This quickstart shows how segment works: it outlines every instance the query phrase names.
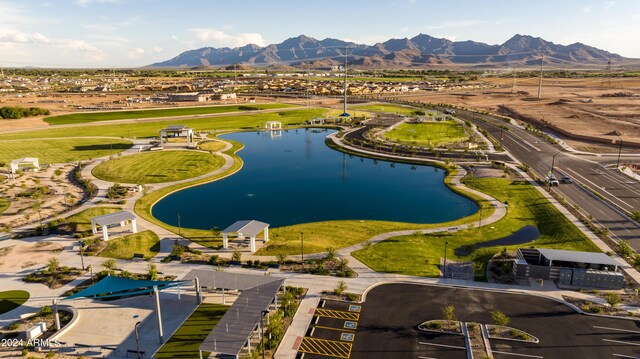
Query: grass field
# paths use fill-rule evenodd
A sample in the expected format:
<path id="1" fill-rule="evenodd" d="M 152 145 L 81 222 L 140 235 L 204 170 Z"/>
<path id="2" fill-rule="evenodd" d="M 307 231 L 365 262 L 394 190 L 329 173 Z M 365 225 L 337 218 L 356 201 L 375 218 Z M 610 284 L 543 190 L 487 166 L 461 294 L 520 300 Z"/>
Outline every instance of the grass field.
<path id="1" fill-rule="evenodd" d="M 160 349 L 153 358 L 164 359 L 187 358 L 198 358 L 199 354 L 198 349 L 204 340 L 222 317 L 229 307 L 221 304 L 203 303 L 190 316 L 175 332 L 171 337 Z M 210 353 L 203 353 L 203 357 L 208 357 Z"/>
<path id="2" fill-rule="evenodd" d="M 21 290 L 12 290 L 8 291 L 4 291 L 0 292 L 0 315 L 8 312 L 20 306 L 28 300 L 30 296 L 28 292 Z"/>
<path id="3" fill-rule="evenodd" d="M 120 238 L 110 239 L 108 242 L 107 248 L 100 253 L 99 257 L 105 257 L 121 259 L 132 259 L 135 254 L 143 254 L 145 259 L 149 259 L 157 255 L 160 249 L 160 241 L 158 236 L 153 232 L 149 230 L 129 235 Z"/>
<path id="4" fill-rule="evenodd" d="M 224 142 L 218 141 L 205 141 L 207 142 L 202 142 L 198 144 L 198 149 L 206 151 L 215 152 L 220 151 L 226 146 Z"/>
<path id="5" fill-rule="evenodd" d="M 112 182 L 136 184 L 158 183 L 176 181 L 200 176 L 218 169 L 224 165 L 224 160 L 221 156 L 195 151 L 158 151 L 126 156 L 106 161 L 93 168 L 92 174 L 100 179 Z"/>
<path id="6" fill-rule="evenodd" d="M 245 146 L 242 143 L 230 140 L 224 141 L 231 143 L 232 147 L 224 152 L 233 157 L 235 161 L 233 165 L 225 172 L 203 179 L 196 180 L 167 187 L 147 194 L 135 202 L 135 213 L 145 219 L 175 233 L 180 232 L 180 235 L 204 246 L 212 248 L 219 246 L 222 242 L 221 237 L 214 237 L 212 231 L 208 230 L 184 228 L 178 229 L 177 227 L 166 224 L 153 217 L 151 213 L 153 204 L 168 194 L 180 189 L 217 180 L 232 174 L 240 170 L 243 165 L 242 159 L 235 154 Z"/>
<path id="7" fill-rule="evenodd" d="M 212 114 L 260 110 L 293 107 L 293 105 L 281 104 L 253 104 L 249 105 L 237 105 L 204 107 L 144 110 L 83 113 L 71 114 L 44 118 L 44 121 L 52 125 L 85 123 L 103 121 L 129 119 L 152 118 Z"/>
<path id="8" fill-rule="evenodd" d="M 424 111 L 414 108 L 401 106 L 397 105 L 387 104 L 375 104 L 373 105 L 362 105 L 352 106 L 352 108 L 357 110 L 374 112 L 383 113 L 393 113 L 410 116 L 414 116 L 416 111 Z"/>
<path id="9" fill-rule="evenodd" d="M 84 210 L 78 213 L 68 217 L 64 219 L 64 223 L 60 224 L 60 227 L 64 227 L 64 229 L 73 232 L 83 232 L 88 235 L 91 234 L 91 218 L 98 216 L 116 212 L 123 210 L 119 207 L 93 207 Z"/>
<path id="10" fill-rule="evenodd" d="M 0 197 L 0 213 L 2 213 L 7 210 L 10 206 L 11 203 L 10 200 L 6 199 L 7 198 Z"/>
<path id="11" fill-rule="evenodd" d="M 284 125 L 301 124 L 310 119 L 322 116 L 326 113 L 326 109 L 312 109 L 310 110 L 285 110 L 275 113 L 249 114 L 240 114 L 210 118 L 202 118 L 186 120 L 161 120 L 150 122 L 105 125 L 101 126 L 77 126 L 20 132 L 0 134 L 0 140 L 19 139 L 53 138 L 66 137 L 106 136 L 131 138 L 136 137 L 159 137 L 159 130 L 173 124 L 183 124 L 198 131 L 211 130 L 253 129 L 262 128 L 266 121 L 279 121 Z"/>
<path id="12" fill-rule="evenodd" d="M 530 246 L 560 249 L 587 251 L 598 251 L 597 247 L 532 186 L 526 182 L 503 179 L 493 179 L 484 178 L 474 180 L 477 189 L 498 199 L 509 203 L 507 215 L 499 221 L 491 225 L 452 233 L 439 233 L 428 235 L 411 235 L 391 238 L 380 243 L 352 253 L 353 256 L 376 271 L 412 275 L 436 277 L 440 275 L 438 264 L 444 252 L 445 241 L 448 241 L 447 259 L 459 261 L 474 261 L 477 277 L 484 278 L 487 262 L 496 253 L 502 250 L 505 246 L 495 246 L 480 248 L 473 246 L 484 242 L 505 237 L 526 225 L 535 225 L 541 233 L 540 238 L 532 242 L 506 248 L 513 250 L 517 247 Z"/>
<path id="13" fill-rule="evenodd" d="M 17 141 L 0 141 L 0 162 L 9 162 L 15 159 L 25 157 L 35 157 L 39 158 L 41 164 L 46 163 L 64 163 L 111 155 L 126 150 L 132 146 L 131 142 L 119 139 L 103 138 L 74 138 L 72 139 L 25 139 Z"/>
<path id="14" fill-rule="evenodd" d="M 462 125 L 454 121 L 444 121 L 442 122 L 430 122 L 414 124 L 403 123 L 382 136 L 389 141 L 425 147 L 434 146 L 438 146 L 446 144 L 460 142 L 468 140 L 467 136 Z"/>

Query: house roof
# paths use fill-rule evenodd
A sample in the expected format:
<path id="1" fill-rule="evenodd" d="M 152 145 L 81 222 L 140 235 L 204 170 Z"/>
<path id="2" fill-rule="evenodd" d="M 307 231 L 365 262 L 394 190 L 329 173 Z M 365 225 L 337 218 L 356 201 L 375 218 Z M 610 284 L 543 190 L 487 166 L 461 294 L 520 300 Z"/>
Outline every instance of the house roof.
<path id="1" fill-rule="evenodd" d="M 124 221 L 132 220 L 136 219 L 135 215 L 127 211 L 120 211 L 118 212 L 95 217 L 94 216 L 91 220 L 100 226 L 106 226 L 112 224 L 118 223 Z"/>
<path id="2" fill-rule="evenodd" d="M 552 261 L 558 261 L 582 263 L 593 264 L 599 264 L 617 266 L 621 265 L 616 260 L 603 253 L 586 252 L 563 250 L 558 250 L 540 248 L 536 249 L 546 258 Z"/>
<path id="3" fill-rule="evenodd" d="M 238 355 L 242 350 L 263 316 L 262 311 L 267 310 L 279 291 L 284 279 L 279 279 L 275 281 L 257 286 L 242 292 L 206 338 L 199 348 L 199 350 L 220 354 L 233 355 Z"/>
<path id="4" fill-rule="evenodd" d="M 246 236 L 254 237 L 260 232 L 264 229 L 269 227 L 269 224 L 262 222 L 254 220 L 242 220 L 234 223 L 222 231 L 222 233 L 241 233 Z"/>

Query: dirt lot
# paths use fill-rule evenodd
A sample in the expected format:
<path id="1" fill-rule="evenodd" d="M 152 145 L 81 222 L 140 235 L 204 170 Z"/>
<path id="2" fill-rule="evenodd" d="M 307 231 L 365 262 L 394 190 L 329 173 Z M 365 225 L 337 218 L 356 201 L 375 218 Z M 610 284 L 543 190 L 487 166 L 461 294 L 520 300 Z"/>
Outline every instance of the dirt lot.
<path id="1" fill-rule="evenodd" d="M 444 103 L 498 112 L 500 106 L 517 114 L 548 122 L 572 133 L 614 140 L 618 138 L 613 132 L 618 131 L 624 141 L 640 142 L 640 78 L 613 78 L 610 84 L 601 78 L 587 79 L 563 79 L 549 78 L 543 80 L 541 100 L 537 100 L 538 78 L 516 79 L 517 97 L 512 91 L 514 81 L 510 78 L 485 78 L 481 80 L 493 83 L 504 87 L 491 90 L 440 92 L 408 96 L 402 96 L 402 98 L 439 103 Z M 583 150 L 603 150 L 605 146 L 595 146 L 580 141 L 568 140 L 569 144 Z M 616 93 L 630 93 L 634 97 L 604 97 Z M 616 151 L 618 147 L 612 146 L 608 151 Z M 633 152 L 640 152 L 637 148 Z"/>
<path id="2" fill-rule="evenodd" d="M 66 206 L 72 206 L 82 199 L 83 193 L 81 188 L 73 184 L 68 180 L 70 171 L 74 168 L 71 164 L 63 166 L 52 166 L 39 172 L 25 172 L 14 179 L 8 178 L 0 184 L 0 191 L 3 197 L 8 198 L 11 202 L 10 207 L 4 212 L 0 214 L 0 226 L 16 227 L 55 215 L 63 211 Z M 59 175 L 55 175 L 56 170 L 62 171 Z"/>
<path id="3" fill-rule="evenodd" d="M 16 241 L 8 242 L 9 245 L 0 248 L 0 273 L 16 273 L 21 271 L 26 268 L 32 268 L 45 265 L 51 257 L 55 257 L 63 250 L 63 246 L 57 243 L 45 242 L 10 244 Z"/>

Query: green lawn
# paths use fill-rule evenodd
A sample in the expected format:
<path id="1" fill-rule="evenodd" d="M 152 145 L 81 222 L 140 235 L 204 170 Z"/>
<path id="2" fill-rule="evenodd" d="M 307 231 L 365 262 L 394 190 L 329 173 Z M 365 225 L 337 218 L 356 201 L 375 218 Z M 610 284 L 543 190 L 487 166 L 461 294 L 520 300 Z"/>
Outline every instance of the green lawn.
<path id="1" fill-rule="evenodd" d="M 2 213 L 7 210 L 10 206 L 11 203 L 10 200 L 6 199 L 7 198 L 0 197 L 0 213 Z"/>
<path id="2" fill-rule="evenodd" d="M 204 340 L 229 308 L 229 306 L 219 304 L 203 303 L 191 315 L 176 331 L 171 337 L 160 349 L 153 357 L 158 359 L 189 358 L 199 358 L 199 354 L 198 349 Z M 203 353 L 203 357 L 208 357 L 209 353 Z"/>
<path id="3" fill-rule="evenodd" d="M 221 141 L 217 141 L 213 140 L 215 141 L 210 141 L 202 142 L 198 144 L 198 149 L 206 151 L 215 152 L 220 151 L 227 145 L 223 142 Z"/>
<path id="4" fill-rule="evenodd" d="M 375 104 L 371 105 L 360 105 L 352 106 L 350 107 L 357 110 L 366 111 L 384 113 L 393 113 L 410 116 L 414 116 L 416 111 L 424 111 L 415 108 L 389 104 Z"/>
<path id="5" fill-rule="evenodd" d="M 0 162 L 9 162 L 15 159 L 25 157 L 38 157 L 41 163 L 65 163 L 111 155 L 125 150 L 131 147 L 132 143 L 124 140 L 107 138 L 74 138 L 70 139 L 27 139 L 12 141 L 0 141 Z"/>
<path id="6" fill-rule="evenodd" d="M 383 135 L 387 140 L 400 143 L 425 147 L 434 146 L 438 146 L 446 144 L 467 141 L 468 137 L 466 134 L 462 125 L 454 121 L 445 121 L 441 122 L 429 122 L 414 124 L 405 123 L 401 124 L 392 130 Z"/>
<path id="7" fill-rule="evenodd" d="M 197 131 L 212 130 L 255 129 L 263 127 L 266 121 L 280 121 L 284 125 L 301 124 L 310 119 L 322 116 L 326 113 L 327 109 L 295 110 L 284 109 L 279 112 L 255 114 L 239 114 L 209 118 L 201 118 L 185 120 L 178 120 L 172 119 L 138 123 L 114 124 L 99 126 L 78 126 L 57 128 L 0 134 L 0 140 L 71 137 L 96 136 L 106 136 L 131 138 L 138 137 L 159 137 L 159 130 L 169 125 L 180 124 L 193 128 Z"/>
<path id="8" fill-rule="evenodd" d="M 243 160 L 235 154 L 245 146 L 241 142 L 229 140 L 224 141 L 231 143 L 232 147 L 224 152 L 233 157 L 235 161 L 233 165 L 226 171 L 206 178 L 178 184 L 167 187 L 147 194 L 135 202 L 135 212 L 143 218 L 162 227 L 175 233 L 180 233 L 180 235 L 204 246 L 213 248 L 221 245 L 222 241 L 221 237 L 214 237 L 212 231 L 208 230 L 185 228 L 178 229 L 178 227 L 172 226 L 158 220 L 151 213 L 153 205 L 159 200 L 170 193 L 185 188 L 192 186 L 210 182 L 226 177 L 240 170 L 243 165 Z"/>
<path id="9" fill-rule="evenodd" d="M 160 249 L 160 241 L 158 236 L 153 232 L 149 230 L 128 235 L 120 238 L 110 239 L 108 242 L 107 248 L 98 255 L 101 257 L 105 257 L 121 259 L 132 259 L 135 254 L 144 254 L 145 259 L 149 259 L 157 255 Z"/>
<path id="10" fill-rule="evenodd" d="M 293 107 L 293 105 L 281 104 L 252 104 L 250 105 L 237 105 L 204 107 L 144 110 L 83 113 L 71 114 L 44 118 L 44 121 L 53 125 L 86 123 L 93 122 L 115 120 L 149 118 L 181 116 L 212 114 L 217 114 L 221 113 L 249 111 Z"/>
<path id="11" fill-rule="evenodd" d="M 111 213 L 117 212 L 123 210 L 119 207 L 92 207 L 64 219 L 64 221 L 58 225 L 59 229 L 62 231 L 74 233 L 83 232 L 88 235 L 91 234 L 91 218 Z"/>
<path id="12" fill-rule="evenodd" d="M 106 161 L 95 167 L 92 172 L 97 178 L 111 182 L 140 184 L 170 182 L 200 176 L 218 169 L 224 165 L 224 160 L 221 156 L 195 151 L 158 151 L 126 156 Z"/>
<path id="13" fill-rule="evenodd" d="M 507 236 L 526 225 L 535 225 L 542 234 L 537 240 L 524 244 L 507 247 L 510 251 L 518 247 L 530 246 L 583 251 L 599 251 L 597 247 L 531 185 L 526 182 L 503 179 L 493 179 L 483 178 L 474 180 L 477 189 L 498 199 L 509 203 L 507 215 L 499 221 L 491 225 L 452 233 L 440 233 L 428 235 L 410 235 L 391 238 L 373 246 L 352 253 L 353 256 L 376 271 L 435 277 L 439 276 L 439 261 L 444 252 L 445 240 L 449 243 L 447 247 L 447 258 L 452 260 L 473 261 L 476 266 L 476 277 L 484 278 L 487 263 L 491 256 L 502 250 L 504 246 L 497 246 L 478 248 L 473 245 Z"/>
<path id="14" fill-rule="evenodd" d="M 8 312 L 20 306 L 28 300 L 30 296 L 28 292 L 21 290 L 12 290 L 8 291 L 4 291 L 0 292 L 0 315 Z"/>

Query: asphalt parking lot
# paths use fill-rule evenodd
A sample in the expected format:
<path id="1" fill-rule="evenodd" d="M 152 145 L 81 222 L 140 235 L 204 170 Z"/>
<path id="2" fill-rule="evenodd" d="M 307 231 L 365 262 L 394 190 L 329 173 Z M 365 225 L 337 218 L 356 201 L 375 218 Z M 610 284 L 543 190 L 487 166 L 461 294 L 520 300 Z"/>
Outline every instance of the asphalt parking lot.
<path id="1" fill-rule="evenodd" d="M 374 288 L 368 294 L 359 312 L 349 311 L 349 303 L 326 301 L 323 308 L 316 309 L 316 315 L 301 345 L 300 353 L 309 359 L 332 358 L 356 359 L 373 358 L 396 358 L 463 359 L 467 357 L 463 336 L 430 334 L 416 330 L 418 325 L 427 320 L 442 318 L 442 308 L 450 304 L 455 305 L 457 318 L 462 321 L 492 324 L 490 311 L 495 309 L 502 310 L 511 320 L 511 326 L 525 331 L 539 338 L 538 344 L 490 339 L 494 358 L 640 358 L 640 321 L 598 317 L 578 314 L 564 304 L 548 299 L 534 296 L 466 289 L 408 284 L 389 284 Z M 345 322 L 356 322 L 355 327 L 345 328 Z M 352 333 L 354 337 L 344 338 L 343 333 Z"/>

